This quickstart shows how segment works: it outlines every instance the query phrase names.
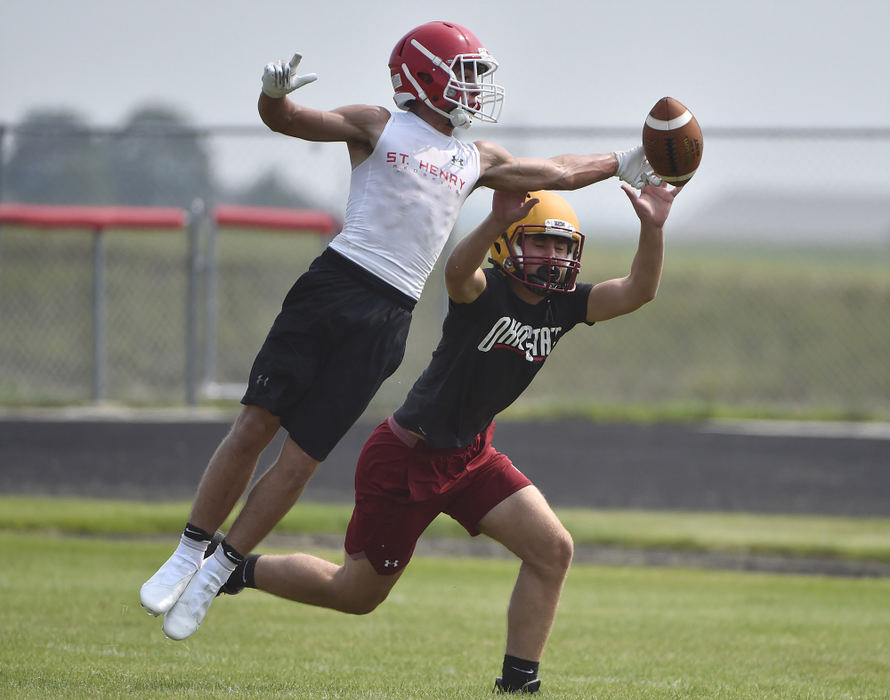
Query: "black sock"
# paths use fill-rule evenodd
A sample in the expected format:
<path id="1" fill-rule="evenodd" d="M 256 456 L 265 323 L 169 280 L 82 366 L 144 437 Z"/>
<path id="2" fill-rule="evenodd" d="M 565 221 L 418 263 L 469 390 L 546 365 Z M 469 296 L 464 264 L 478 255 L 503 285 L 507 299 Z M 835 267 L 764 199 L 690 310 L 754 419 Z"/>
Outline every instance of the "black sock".
<path id="1" fill-rule="evenodd" d="M 256 563 L 260 555 L 258 554 L 249 554 L 245 560 L 243 565 L 242 582 L 245 587 L 250 588 L 256 588 L 254 576 Z"/>
<path id="2" fill-rule="evenodd" d="M 186 537 L 192 540 L 200 542 L 209 542 L 212 538 L 212 534 L 196 526 L 191 523 L 187 523 L 182 534 Z"/>
<path id="3" fill-rule="evenodd" d="M 245 587 L 250 588 L 256 588 L 254 577 L 254 573 L 257 559 L 261 556 L 258 554 L 248 554 L 241 563 L 237 565 L 225 584 L 221 588 L 219 592 L 233 595 L 240 593 Z"/>
<path id="4" fill-rule="evenodd" d="M 527 683 L 536 679 L 539 666 L 539 662 L 532 661 L 523 659 L 509 655 L 505 655 L 502 670 L 502 680 L 506 690 L 519 690 Z"/>
<path id="5" fill-rule="evenodd" d="M 236 550 L 224 539 L 219 543 L 223 553 L 228 560 L 237 566 L 244 562 L 245 557 Z"/>

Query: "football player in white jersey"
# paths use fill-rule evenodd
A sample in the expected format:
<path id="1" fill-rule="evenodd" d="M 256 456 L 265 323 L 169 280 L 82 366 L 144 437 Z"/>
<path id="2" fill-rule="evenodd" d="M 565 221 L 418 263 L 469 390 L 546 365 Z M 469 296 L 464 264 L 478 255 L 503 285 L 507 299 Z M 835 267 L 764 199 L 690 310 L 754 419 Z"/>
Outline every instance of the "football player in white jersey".
<path id="1" fill-rule="evenodd" d="M 296 73 L 302 56 L 265 65 L 258 107 L 261 118 L 273 131 L 308 141 L 346 143 L 353 171 L 343 229 L 291 288 L 251 370 L 241 412 L 207 464 L 177 549 L 140 590 L 140 602 L 151 615 L 164 615 L 163 631 L 171 639 L 184 639 L 196 631 L 222 583 L 295 503 L 312 474 L 367 406 L 381 384 L 399 366 L 404 353 L 412 309 L 468 195 L 479 186 L 515 192 L 576 189 L 616 176 L 636 188 L 657 181 L 640 147 L 604 154 L 517 158 L 491 142 L 467 143 L 454 137 L 454 129 L 476 121 L 497 122 L 504 90 L 492 80 L 499 64 L 469 30 L 450 22 L 429 22 L 407 33 L 395 46 L 389 62 L 397 114 L 381 106 L 353 105 L 325 111 L 299 105 L 286 96 L 317 78 Z M 252 488 L 240 512 L 214 555 L 203 561 L 208 543 L 247 489 L 261 453 L 282 426 L 288 433 L 278 458 Z"/>

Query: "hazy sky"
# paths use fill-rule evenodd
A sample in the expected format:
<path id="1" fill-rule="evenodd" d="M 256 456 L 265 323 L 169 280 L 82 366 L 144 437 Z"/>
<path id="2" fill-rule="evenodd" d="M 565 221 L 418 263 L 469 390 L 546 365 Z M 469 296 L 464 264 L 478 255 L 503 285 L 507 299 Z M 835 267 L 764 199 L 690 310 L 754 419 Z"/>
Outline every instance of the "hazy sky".
<path id="1" fill-rule="evenodd" d="M 136 107 L 152 101 L 175 106 L 196 126 L 260 125 L 255 107 L 264 63 L 302 51 L 304 72 L 318 72 L 319 81 L 299 91 L 300 102 L 322 108 L 365 102 L 393 107 L 386 61 L 394 44 L 407 30 L 430 19 L 448 19 L 469 26 L 501 63 L 496 80 L 507 88 L 502 124 L 622 126 L 641 124 L 646 112 L 660 96 L 675 95 L 692 108 L 704 130 L 716 126 L 890 126 L 890 3 L 885 0 L 746 0 L 738 2 L 674 0 L 601 3 L 594 0 L 491 0 L 450 4 L 406 0 L 261 1 L 117 0 L 0 0 L 0 123 L 17 123 L 31 108 L 73 107 L 95 126 L 119 126 Z M 716 167 L 715 153 L 706 146 L 705 161 Z"/>
<path id="2" fill-rule="evenodd" d="M 387 60 L 395 41 L 410 28 L 431 19 L 449 19 L 469 26 L 500 61 L 499 81 L 508 88 L 503 123 L 633 124 L 663 94 L 681 95 L 694 108 L 700 122 L 713 125 L 890 125 L 890 4 L 884 0 L 794 0 L 597 2 L 593 0 L 496 0 L 448 5 L 411 0 L 339 0 L 324 2 L 152 0 L 148 2 L 93 0 L 0 0 L 0 122 L 17 122 L 33 106 L 71 105 L 99 126 L 119 123 L 137 104 L 156 99 L 178 105 L 199 125 L 257 123 L 255 103 L 263 64 L 299 49 L 304 55 L 304 68 L 318 73 L 321 81 L 301 93 L 301 100 L 325 108 L 356 102 L 391 104 Z"/>

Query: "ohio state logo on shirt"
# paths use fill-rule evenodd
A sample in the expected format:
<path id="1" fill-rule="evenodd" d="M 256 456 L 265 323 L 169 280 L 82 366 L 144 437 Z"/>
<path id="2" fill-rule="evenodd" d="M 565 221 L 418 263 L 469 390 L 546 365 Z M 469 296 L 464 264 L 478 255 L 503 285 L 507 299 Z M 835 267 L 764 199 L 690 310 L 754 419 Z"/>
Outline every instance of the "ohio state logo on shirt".
<path id="1" fill-rule="evenodd" d="M 526 360 L 530 362 L 542 362 L 548 357 L 563 330 L 562 326 L 534 328 L 508 316 L 504 316 L 497 320 L 477 347 L 480 352 L 488 352 L 494 349 L 507 349 L 524 355 Z"/>

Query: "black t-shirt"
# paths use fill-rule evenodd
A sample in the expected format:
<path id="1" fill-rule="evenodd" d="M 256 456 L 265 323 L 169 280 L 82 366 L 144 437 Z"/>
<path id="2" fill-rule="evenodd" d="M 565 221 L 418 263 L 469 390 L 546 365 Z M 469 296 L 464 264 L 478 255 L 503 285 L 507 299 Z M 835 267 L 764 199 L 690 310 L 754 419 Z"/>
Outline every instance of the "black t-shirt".
<path id="1" fill-rule="evenodd" d="M 443 335 L 429 365 L 415 383 L 402 406 L 394 414 L 395 420 L 404 427 L 424 436 L 428 446 L 436 449 L 461 447 L 470 444 L 479 433 L 485 430 L 497 414 L 515 401 L 530 383 L 560 338 L 577 324 L 585 321 L 588 296 L 593 285 L 579 282 L 572 293 L 553 293 L 537 304 L 528 304 L 511 292 L 506 277 L 495 269 L 484 269 L 488 286 L 476 301 L 469 304 L 449 303 L 449 311 L 443 325 Z"/>

